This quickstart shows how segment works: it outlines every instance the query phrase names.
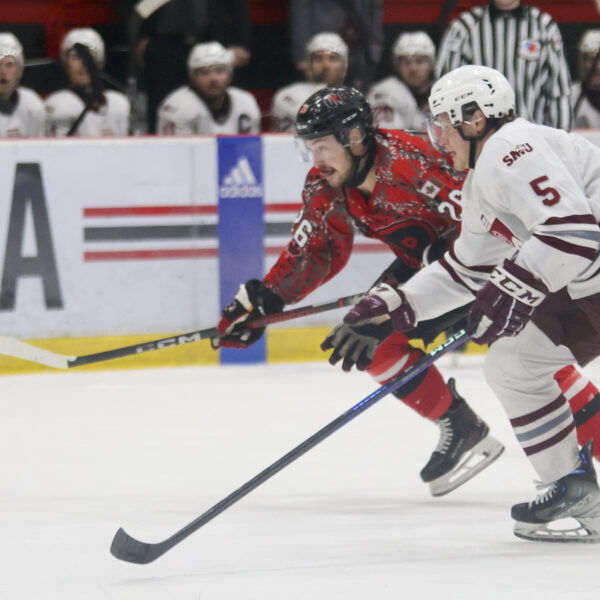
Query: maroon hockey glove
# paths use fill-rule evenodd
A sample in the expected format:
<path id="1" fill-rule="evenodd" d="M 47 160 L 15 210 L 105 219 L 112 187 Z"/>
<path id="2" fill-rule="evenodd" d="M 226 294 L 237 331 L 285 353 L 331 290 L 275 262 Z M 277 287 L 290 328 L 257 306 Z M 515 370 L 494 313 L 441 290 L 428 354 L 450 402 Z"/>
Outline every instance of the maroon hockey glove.
<path id="1" fill-rule="evenodd" d="M 530 319 L 536 307 L 542 303 L 549 291 L 545 285 L 528 271 L 517 265 L 513 261 L 506 259 L 502 267 L 498 266 L 493 270 L 489 280 L 476 296 L 468 317 L 469 329 L 474 332 L 472 340 L 480 345 L 489 344 L 504 336 L 515 336 L 522 330 Z"/>
<path id="2" fill-rule="evenodd" d="M 387 319 L 391 319 L 393 331 L 405 331 L 413 329 L 416 324 L 416 318 L 414 312 L 402 291 L 384 282 L 375 287 L 344 316 L 344 323 L 353 326 L 371 323 L 380 323 Z"/>
<path id="3" fill-rule="evenodd" d="M 330 364 L 335 365 L 343 358 L 342 369 L 347 372 L 354 366 L 359 370 L 365 370 L 372 362 L 378 345 L 392 333 L 391 322 L 388 318 L 385 322 L 378 324 L 370 324 L 353 327 L 346 324 L 341 324 L 334 328 L 320 346 L 323 351 L 334 349 L 329 359 Z"/>
<path id="4" fill-rule="evenodd" d="M 217 326 L 221 337 L 211 339 L 211 344 L 214 350 L 220 347 L 247 348 L 261 337 L 266 327 L 260 327 L 249 329 L 244 325 L 256 318 L 281 311 L 285 304 L 277 294 L 265 286 L 263 282 L 255 279 L 251 279 L 240 287 L 232 302 L 223 309 L 221 318 Z"/>

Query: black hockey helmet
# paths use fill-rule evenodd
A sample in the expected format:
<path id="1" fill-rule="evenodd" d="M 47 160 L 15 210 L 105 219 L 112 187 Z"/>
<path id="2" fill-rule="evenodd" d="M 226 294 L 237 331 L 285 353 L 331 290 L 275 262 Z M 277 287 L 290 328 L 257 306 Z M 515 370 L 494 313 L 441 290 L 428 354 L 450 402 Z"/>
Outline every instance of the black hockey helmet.
<path id="1" fill-rule="evenodd" d="M 297 134 L 303 141 L 333 135 L 344 146 L 348 146 L 349 140 L 349 132 L 353 129 L 359 127 L 367 138 L 371 138 L 373 129 L 373 114 L 370 105 L 359 91 L 351 87 L 341 86 L 342 87 L 324 88 L 311 95 L 302 105 L 298 112 L 295 125 Z"/>

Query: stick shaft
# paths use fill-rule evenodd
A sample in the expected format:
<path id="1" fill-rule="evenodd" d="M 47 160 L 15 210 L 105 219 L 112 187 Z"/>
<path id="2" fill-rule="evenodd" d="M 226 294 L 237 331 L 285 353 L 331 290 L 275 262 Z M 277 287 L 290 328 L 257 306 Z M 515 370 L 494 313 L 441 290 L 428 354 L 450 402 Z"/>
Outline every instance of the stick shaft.
<path id="1" fill-rule="evenodd" d="M 91 354 L 78 356 L 66 356 L 43 349 L 14 338 L 0 336 L 0 354 L 15 357 L 56 368 L 65 369 L 106 361 L 156 350 L 187 344 L 209 338 L 218 337 L 219 333 L 216 327 L 193 331 L 155 340 Z M 248 323 L 247 327 L 251 329 L 315 314 L 354 304 L 363 294 L 354 294 L 323 303 L 304 306 L 260 317 Z"/>
<path id="2" fill-rule="evenodd" d="M 465 330 L 461 330 L 431 352 L 422 357 L 413 365 L 342 414 L 233 492 L 183 528 L 162 542 L 155 544 L 146 544 L 132 538 L 121 529 L 117 532 L 110 551 L 116 558 L 135 563 L 147 563 L 157 558 L 179 543 L 288 465 L 372 406 L 382 398 L 400 388 L 420 373 L 428 368 L 442 355 L 466 342 L 471 337 Z"/>

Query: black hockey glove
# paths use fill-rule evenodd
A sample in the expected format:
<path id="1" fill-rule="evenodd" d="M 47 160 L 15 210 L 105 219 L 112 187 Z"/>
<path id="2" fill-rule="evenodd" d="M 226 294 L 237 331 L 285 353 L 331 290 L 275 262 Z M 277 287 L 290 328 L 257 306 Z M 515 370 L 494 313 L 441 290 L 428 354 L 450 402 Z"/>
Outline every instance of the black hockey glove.
<path id="1" fill-rule="evenodd" d="M 361 326 L 352 326 L 345 324 L 340 324 L 333 329 L 321 345 L 321 349 L 325 351 L 333 348 L 334 350 L 329 359 L 330 364 L 335 365 L 343 358 L 342 369 L 348 373 L 354 365 L 359 370 L 365 370 L 372 362 L 378 345 L 393 332 L 391 321 L 389 319 L 384 322 L 376 324 L 372 323 Z"/>
<path id="2" fill-rule="evenodd" d="M 243 349 L 248 347 L 260 338 L 264 332 L 265 327 L 260 327 L 249 329 L 245 325 L 254 319 L 274 313 L 282 311 L 284 306 L 283 300 L 274 292 L 265 286 L 261 280 L 252 279 L 242 284 L 232 302 L 223 309 L 221 318 L 217 326 L 221 337 L 211 339 L 212 348 L 226 347 Z"/>

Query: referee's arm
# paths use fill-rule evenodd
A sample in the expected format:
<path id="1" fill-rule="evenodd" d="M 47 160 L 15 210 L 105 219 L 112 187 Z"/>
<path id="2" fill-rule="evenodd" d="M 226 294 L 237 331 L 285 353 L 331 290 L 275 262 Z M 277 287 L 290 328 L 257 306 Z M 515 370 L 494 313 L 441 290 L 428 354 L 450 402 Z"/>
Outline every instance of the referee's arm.
<path id="1" fill-rule="evenodd" d="M 547 63 L 546 67 L 549 74 L 547 83 L 544 87 L 544 99 L 543 120 L 537 121 L 547 125 L 569 131 L 572 126 L 573 118 L 571 99 L 571 83 L 568 65 L 564 53 L 561 35 L 558 26 L 552 21 L 549 25 L 547 31 L 548 48 Z"/>
<path id="2" fill-rule="evenodd" d="M 435 71 L 435 78 L 436 80 L 445 74 L 463 65 L 472 63 L 472 53 L 469 35 L 469 31 L 461 20 L 458 19 L 451 23 L 443 37 L 438 50 Z"/>

